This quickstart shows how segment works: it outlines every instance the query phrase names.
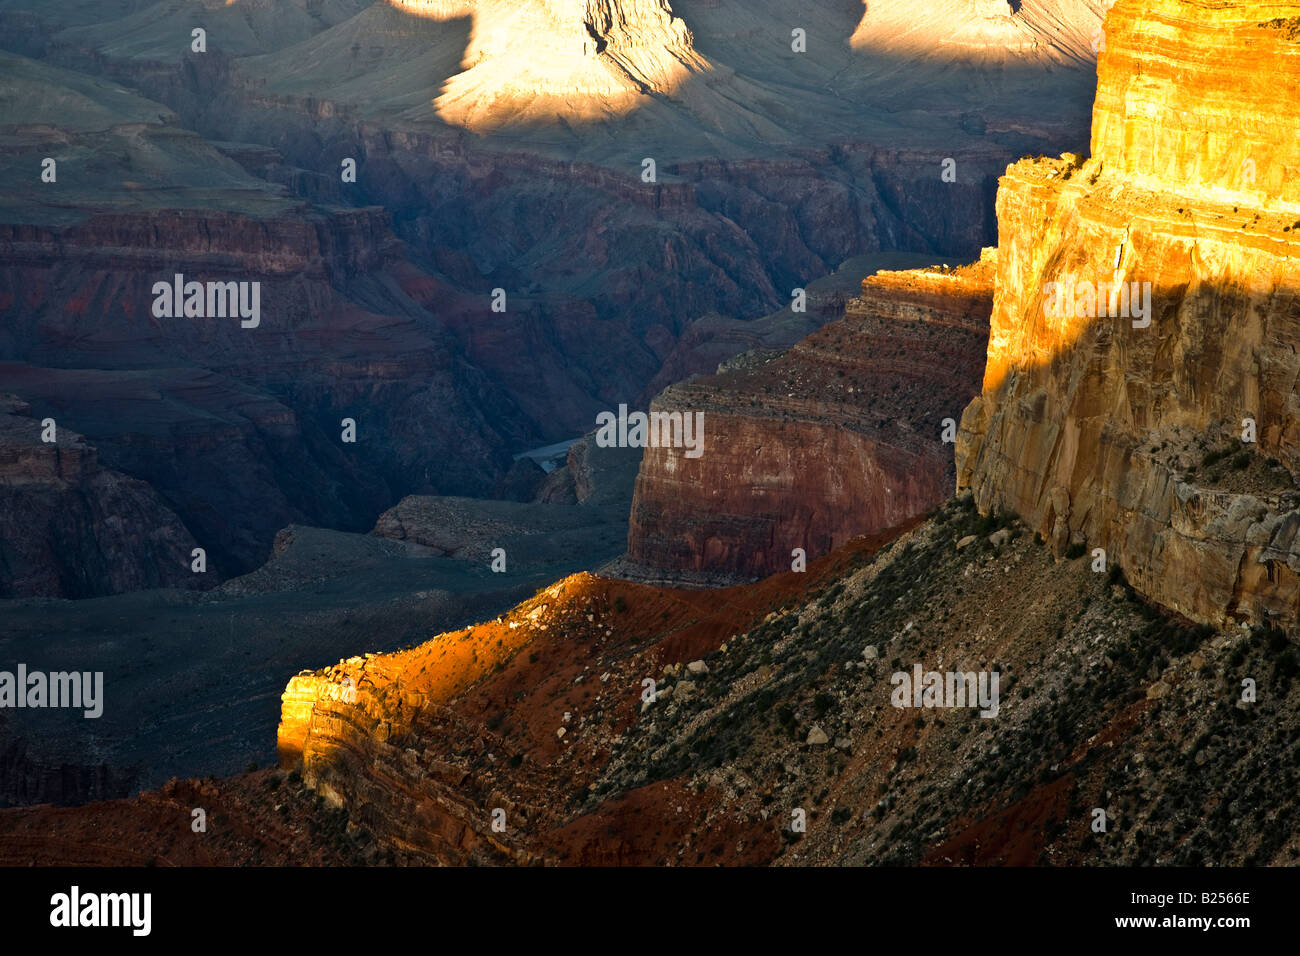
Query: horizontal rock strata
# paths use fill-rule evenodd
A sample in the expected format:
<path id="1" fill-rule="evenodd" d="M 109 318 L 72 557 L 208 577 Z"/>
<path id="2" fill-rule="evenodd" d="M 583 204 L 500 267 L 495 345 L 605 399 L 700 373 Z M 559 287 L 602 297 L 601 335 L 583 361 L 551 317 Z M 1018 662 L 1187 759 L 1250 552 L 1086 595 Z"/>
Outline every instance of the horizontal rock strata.
<path id="1" fill-rule="evenodd" d="M 1091 159 L 1024 160 L 1009 169 L 998 194 L 999 263 L 983 394 L 965 410 L 957 452 L 959 486 L 973 489 L 980 509 L 1017 511 L 1062 554 L 1072 546 L 1104 549 L 1139 591 L 1165 606 L 1198 621 L 1300 624 L 1300 499 L 1293 476 L 1300 474 L 1300 413 L 1295 396 L 1300 346 L 1300 190 L 1295 157 L 1300 154 L 1300 3 L 1119 1 L 1110 14 L 1100 63 Z M 1084 283 L 1145 284 L 1151 296 L 1149 323 L 1120 300 L 1089 302 Z M 1074 290 L 1068 308 L 1055 310 L 1052 282 Z"/>
<path id="2" fill-rule="evenodd" d="M 734 364 L 730 370 L 669 388 L 652 403 L 652 411 L 704 412 L 704 448 L 698 458 L 687 457 L 683 448 L 646 448 L 635 491 L 625 572 L 642 579 L 658 572 L 685 572 L 685 580 L 714 584 L 719 576 L 754 577 L 792 568 L 792 551 L 801 547 L 809 558 L 826 553 L 854 536 L 879 532 L 929 510 L 952 492 L 951 448 L 943 442 L 944 418 L 955 418 L 977 388 L 992 292 L 993 254 L 971 267 L 878 273 L 862 282 L 863 296 L 849 303 L 844 318 L 821 329 L 776 359 Z"/>

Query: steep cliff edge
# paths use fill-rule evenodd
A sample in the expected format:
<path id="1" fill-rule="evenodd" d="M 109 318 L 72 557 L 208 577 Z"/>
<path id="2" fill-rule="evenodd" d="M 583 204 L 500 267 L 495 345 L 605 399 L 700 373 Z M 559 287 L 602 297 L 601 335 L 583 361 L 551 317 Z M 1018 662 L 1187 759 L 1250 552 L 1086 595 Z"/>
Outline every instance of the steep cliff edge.
<path id="1" fill-rule="evenodd" d="M 692 459 L 680 448 L 646 448 L 631 513 L 627 558 L 617 571 L 640 580 L 681 580 L 704 584 L 763 575 L 792 568 L 792 550 L 801 547 L 809 558 L 824 555 L 856 535 L 877 533 L 928 511 L 952 493 L 953 473 L 949 446 L 942 441 L 943 419 L 952 418 L 977 390 L 991 302 L 995 253 L 990 249 L 979 262 L 967 267 L 877 273 L 862 282 L 862 296 L 847 304 L 844 315 L 774 359 L 737 362 L 728 370 L 669 388 L 651 404 L 654 411 L 704 412 L 704 449 Z"/>
<path id="2" fill-rule="evenodd" d="M 1287 865 L 1300 857 L 1296 658 L 1274 631 L 1194 627 L 1160 612 L 1080 559 L 1059 561 L 1018 520 L 980 517 L 966 494 L 890 544 L 856 542 L 801 574 L 785 574 L 726 591 L 663 591 L 579 574 L 547 589 L 501 618 L 398 654 L 363 655 L 294 680 L 283 699 L 280 750 L 291 771 L 172 783 L 134 799 L 80 807 L 0 809 L 0 863 L 73 863 L 498 862 L 530 860 L 588 865 L 846 864 L 1085 865 Z M 985 720 L 961 706 L 937 717 L 891 706 L 892 673 L 916 665 L 996 670 L 1002 676 L 998 717 Z M 212 839 L 194 841 L 187 810 L 206 806 Z M 1236 699 L 1242 678 L 1253 675 L 1264 691 L 1251 708 Z M 788 829 L 793 808 L 807 811 L 803 838 Z M 644 677 L 657 677 L 656 703 L 642 703 Z M 1098 806 L 1111 824 L 1104 837 L 1091 831 Z"/>
<path id="3" fill-rule="evenodd" d="M 21 595 L 85 597 L 108 590 L 117 591 L 148 587 L 195 587 L 195 575 L 189 571 L 190 554 L 195 542 L 186 528 L 149 485 L 102 465 L 96 448 L 79 435 L 53 421 L 49 429 L 31 415 L 31 407 L 14 396 L 0 393 L 0 599 Z M 41 441 L 43 432 L 53 441 Z"/>
<path id="4" fill-rule="evenodd" d="M 283 768 L 299 768 L 304 782 L 387 845 L 399 863 L 646 863 L 698 852 L 710 863 L 763 863 L 780 849 L 776 832 L 730 810 L 718 810 L 720 795 L 677 779 L 596 787 L 602 768 L 660 717 L 670 699 L 686 702 L 695 691 L 708 691 L 707 677 L 689 663 L 710 656 L 784 603 L 798 602 L 882 546 L 890 536 L 860 539 L 808 567 L 807 573 L 775 575 L 756 584 L 714 591 L 662 589 L 580 573 L 556 582 L 500 617 L 393 654 L 364 654 L 291 679 L 282 697 L 278 747 Z M 655 703 L 646 706 L 644 679 L 657 679 Z M 595 812 L 582 814 L 584 801 L 609 796 Z M 504 830 L 492 827 L 497 809 L 504 811 Z"/>
<path id="5" fill-rule="evenodd" d="M 963 415 L 957 451 L 959 487 L 972 488 L 981 511 L 1013 510 L 1062 553 L 1071 547 L 1102 548 L 1140 593 L 1190 618 L 1211 623 L 1271 621 L 1294 632 L 1300 622 L 1300 493 L 1300 409 L 1295 398 L 1300 345 L 1300 188 L 1295 157 L 1300 153 L 1300 3 L 1120 0 L 1109 13 L 1100 60 L 1090 159 L 1024 160 L 1009 169 L 998 194 L 999 260 L 984 389 Z M 1097 294 L 1097 283 L 1124 284 L 1128 295 Z"/>

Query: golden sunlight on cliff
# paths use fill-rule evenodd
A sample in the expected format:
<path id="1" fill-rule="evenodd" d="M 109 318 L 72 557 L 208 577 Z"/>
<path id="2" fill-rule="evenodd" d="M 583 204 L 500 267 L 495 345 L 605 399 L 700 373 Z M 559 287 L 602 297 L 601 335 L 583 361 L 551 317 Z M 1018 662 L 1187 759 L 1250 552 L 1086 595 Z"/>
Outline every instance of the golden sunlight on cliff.
<path id="1" fill-rule="evenodd" d="M 386 0 L 392 6 L 410 15 L 441 20 L 471 18 L 472 25 L 460 72 L 450 77 L 432 104 L 442 120 L 476 130 L 488 130 L 532 120 L 590 122 L 628 114 L 653 94 L 671 95 L 691 76 L 709 71 L 712 65 L 695 52 L 691 32 L 664 0 Z"/>
<path id="2" fill-rule="evenodd" d="M 561 599 L 569 604 L 590 598 L 595 589 L 595 577 L 578 573 L 543 590 L 502 617 L 458 631 L 443 633 L 412 649 L 389 654 L 356 656 L 319 672 L 305 672 L 292 678 L 283 696 L 282 720 L 278 735 L 278 749 L 286 766 L 298 760 L 312 728 L 313 711 L 318 703 L 356 704 L 366 709 L 377 687 L 398 694 L 405 703 L 418 707 L 446 702 L 500 667 L 537 636 L 551 627 Z"/>
<path id="3" fill-rule="evenodd" d="M 1011 369 L 1045 366 L 1103 324 L 1116 336 L 1160 335 L 1161 319 L 1175 316 L 1182 298 L 1208 289 L 1266 306 L 1269 299 L 1297 281 L 1293 265 L 1298 253 L 1300 122 L 1296 99 L 1300 83 L 1300 43 L 1291 38 L 1300 8 L 1296 3 L 1227 3 L 1211 14 L 1185 0 L 1164 0 L 1155 4 L 1118 3 L 1106 24 L 1111 43 L 1102 45 L 1092 132 L 1093 158 L 1025 159 L 1009 168 L 996 198 L 1001 251 L 983 392 L 999 391 Z M 1268 68 L 1244 71 L 1223 68 L 1237 59 Z"/>
<path id="4" fill-rule="evenodd" d="M 856 51 L 884 53 L 910 59 L 952 59 L 990 66 L 1032 62 L 1089 63 L 1095 58 L 1094 38 L 1111 0 L 1044 0 L 1014 5 L 1005 0 L 871 0 L 849 42 Z"/>
<path id="5" fill-rule="evenodd" d="M 1015 511 L 1062 555 L 1071 547 L 1097 548 L 1140 593 L 1191 619 L 1215 624 L 1268 622 L 1300 630 L 1300 420 L 1294 398 L 1300 367 L 1300 326 L 1295 305 L 1300 286 L 1300 196 L 1300 1 L 1223 0 L 1212 9 L 1191 0 L 1119 0 L 1108 16 L 1094 111 L 1092 158 L 1026 159 L 1008 169 L 998 191 L 999 257 L 984 389 L 963 414 L 956 450 L 958 488 L 970 488 L 981 511 Z M 1122 282 L 1128 303 L 1111 295 Z"/>

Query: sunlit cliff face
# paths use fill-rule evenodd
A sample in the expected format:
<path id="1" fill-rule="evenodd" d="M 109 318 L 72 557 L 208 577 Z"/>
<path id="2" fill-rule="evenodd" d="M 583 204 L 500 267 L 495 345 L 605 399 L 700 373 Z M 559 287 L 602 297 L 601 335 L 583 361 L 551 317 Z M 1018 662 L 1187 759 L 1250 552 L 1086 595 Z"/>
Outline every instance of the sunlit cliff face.
<path id="1" fill-rule="evenodd" d="M 1300 3 L 1226 3 L 1211 13 L 1183 0 L 1144 4 L 1127 0 L 1116 5 L 1105 26 L 1110 40 L 1101 44 L 1090 158 L 1068 155 L 1064 161 L 1027 159 L 1008 170 L 998 197 L 1002 253 L 984 391 L 1001 389 L 1009 370 L 1047 366 L 1100 322 L 1137 332 L 1160 328 L 1161 310 L 1172 314 L 1185 296 L 1209 289 L 1212 296 L 1236 295 L 1262 309 L 1298 281 L 1294 266 L 1300 203 L 1295 157 L 1300 154 L 1300 121 L 1294 104 L 1300 84 L 1300 43 L 1286 38 L 1289 26 L 1300 23 Z M 1156 315 L 1120 314 L 1111 303 L 1074 302 L 1064 313 L 1051 308 L 1050 286 L 1059 282 L 1075 290 L 1083 282 L 1153 286 Z M 1234 344 L 1257 338 L 1257 330 L 1231 339 Z M 1252 65 L 1249 70 L 1224 67 L 1233 62 Z"/>
<path id="2" fill-rule="evenodd" d="M 446 122 L 480 131 L 524 123 L 591 122 L 626 116 L 657 96 L 691 100 L 688 81 L 709 73 L 725 85 L 730 77 L 698 52 L 688 21 L 693 15 L 719 26 L 690 0 L 548 0 L 386 0 L 394 8 L 414 17 L 471 24 L 460 71 L 451 76 L 433 101 L 434 111 Z M 842 8 L 816 2 L 776 15 L 765 0 L 756 0 L 752 11 L 739 4 L 734 19 L 719 35 L 742 36 L 766 57 L 792 43 L 784 31 L 801 31 L 809 58 L 829 45 L 881 60 L 856 64 L 838 78 L 847 88 L 882 68 L 894 70 L 900 61 L 927 60 L 944 71 L 949 64 L 989 71 L 989 96 L 995 96 L 1008 66 L 1091 68 L 1098 28 L 1110 0 L 881 0 L 861 4 L 856 30 Z M 959 72 L 931 77 L 941 99 L 951 85 L 965 89 L 971 81 Z M 735 110 L 751 93 L 736 92 L 708 109 Z M 770 26 L 789 20 L 779 33 Z"/>
<path id="3" fill-rule="evenodd" d="M 1269 622 L 1300 631 L 1300 483 L 1300 418 L 1294 385 L 1300 378 L 1300 316 L 1295 305 L 1300 284 L 1300 189 L 1296 163 L 1300 142 L 1300 0 L 1225 0 L 1210 7 L 1193 0 L 1119 0 L 1110 12 L 1099 62 L 1091 157 L 1029 158 L 1008 169 L 998 192 L 999 258 L 983 394 L 964 413 L 956 450 L 959 488 L 970 487 L 981 510 L 1014 510 L 1063 554 L 1071 544 L 1104 549 L 1138 591 L 1192 619 L 1216 624 Z M 1140 315 L 1076 293 L 1054 314 L 1054 287 L 1146 286 Z M 1212 449 L 1231 449 L 1237 470 L 1260 465 L 1250 481 L 1213 468 Z"/>
<path id="4" fill-rule="evenodd" d="M 450 78 L 432 105 L 442 120 L 473 129 L 490 129 L 534 119 L 554 123 L 557 117 L 567 121 L 593 121 L 630 113 L 650 94 L 671 94 L 691 76 L 711 70 L 709 63 L 694 51 L 692 34 L 664 0 L 387 0 L 393 6 L 411 15 L 436 19 L 473 18 L 470 38 L 462 63 L 463 71 Z"/>
<path id="5" fill-rule="evenodd" d="M 1022 62 L 1089 62 L 1095 55 L 1094 34 L 1112 0 L 1035 0 L 1023 3 L 1004 0 L 871 0 L 849 43 L 857 51 L 886 53 L 913 58 L 962 60 L 987 65 Z"/>

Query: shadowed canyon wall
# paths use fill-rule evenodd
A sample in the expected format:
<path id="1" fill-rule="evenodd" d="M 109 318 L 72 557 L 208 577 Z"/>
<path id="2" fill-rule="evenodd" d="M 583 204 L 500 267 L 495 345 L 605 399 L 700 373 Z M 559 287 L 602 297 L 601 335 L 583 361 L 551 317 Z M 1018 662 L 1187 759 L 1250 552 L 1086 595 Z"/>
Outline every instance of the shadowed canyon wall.
<path id="1" fill-rule="evenodd" d="M 45 156 L 59 159 L 59 178 L 0 204 L 0 388 L 82 436 L 106 467 L 147 484 L 209 558 L 208 585 L 251 570 L 268 558 L 274 534 L 292 522 L 359 532 L 405 495 L 493 495 L 519 450 L 581 435 L 601 410 L 641 402 L 676 378 L 700 324 L 760 318 L 851 256 L 887 249 L 969 257 L 992 239 L 995 177 L 1015 155 L 1070 144 L 1084 127 L 1092 87 L 1087 37 L 1101 9 L 1095 0 L 1054 0 L 1050 7 L 987 15 L 961 0 L 936 3 L 940 25 L 966 38 L 959 54 L 941 43 L 923 63 L 887 43 L 904 5 L 808 0 L 812 52 L 795 52 L 782 4 L 761 0 L 730 11 L 713 3 L 355 0 L 326 4 L 201 2 L 46 5 L 0 0 L 0 84 L 10 90 L 0 122 L 13 142 L 0 158 L 6 180 L 27 184 Z M 151 284 L 180 272 L 188 279 L 261 282 L 264 314 L 260 327 L 151 317 Z M 6 575 L 15 594 L 76 597 L 116 592 L 148 580 L 152 553 L 125 545 L 154 533 L 129 514 L 119 554 L 135 572 L 75 582 L 25 569 Z M 10 542 L 45 532 L 17 521 L 0 532 Z M 356 446 L 338 441 L 343 417 L 357 421 Z M 657 178 L 642 180 L 643 157 L 657 161 Z M 343 158 L 356 160 L 355 180 L 340 177 Z M 190 43 L 196 24 L 206 29 L 205 50 Z M 509 297 L 504 313 L 491 308 L 497 288 Z"/>

